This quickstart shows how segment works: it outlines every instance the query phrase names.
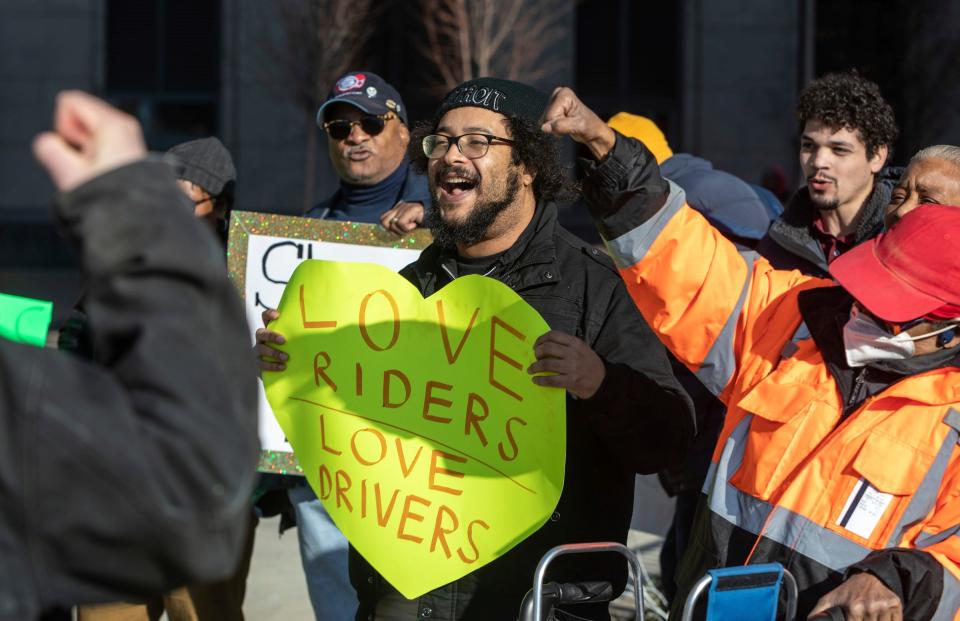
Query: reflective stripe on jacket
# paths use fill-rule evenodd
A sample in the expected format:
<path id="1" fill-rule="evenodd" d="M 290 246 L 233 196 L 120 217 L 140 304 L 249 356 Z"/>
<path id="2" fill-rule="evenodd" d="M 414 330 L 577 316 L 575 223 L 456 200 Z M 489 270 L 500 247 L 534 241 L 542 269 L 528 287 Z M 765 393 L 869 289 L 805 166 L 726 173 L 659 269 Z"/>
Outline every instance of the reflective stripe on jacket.
<path id="1" fill-rule="evenodd" d="M 844 402 L 820 351 L 811 337 L 793 339 L 802 321 L 797 300 L 803 290 L 835 286 L 831 281 L 778 270 L 753 253 L 741 253 L 700 215 L 686 205 L 682 189 L 660 179 L 653 159 L 638 142 L 618 136 L 616 148 L 601 165 L 593 165 L 584 191 L 636 306 L 669 349 L 729 406 L 705 487 L 708 512 L 701 508 L 691 547 L 680 569 L 678 602 L 707 568 L 778 560 L 797 576 L 801 592 L 800 612 L 805 615 L 821 596 L 838 585 L 846 570 L 876 550 L 906 549 L 926 551 L 942 566 L 942 585 L 923 602 L 903 601 L 907 612 L 916 604 L 923 618 L 960 620 L 960 368 L 947 367 L 907 377 L 868 399 L 843 420 Z"/>

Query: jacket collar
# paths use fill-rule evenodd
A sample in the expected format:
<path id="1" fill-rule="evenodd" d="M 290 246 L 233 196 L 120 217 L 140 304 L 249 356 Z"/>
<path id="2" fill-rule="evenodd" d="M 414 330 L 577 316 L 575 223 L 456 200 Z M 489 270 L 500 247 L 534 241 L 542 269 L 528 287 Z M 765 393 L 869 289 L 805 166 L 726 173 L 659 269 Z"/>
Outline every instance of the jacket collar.
<path id="1" fill-rule="evenodd" d="M 424 190 L 418 186 L 426 184 L 425 180 L 410 164 L 406 157 L 390 176 L 399 175 L 402 168 L 403 179 L 398 187 L 395 201 L 391 204 L 385 204 L 382 211 L 386 211 L 394 206 L 398 202 L 422 202 L 424 198 Z M 335 212 L 342 210 L 344 199 L 343 188 L 345 184 L 342 179 L 336 190 L 328 197 L 318 203 L 305 214 L 306 217 L 326 219 Z M 378 223 L 380 220 L 368 222 L 370 223 Z"/>
<path id="2" fill-rule="evenodd" d="M 538 203 L 531 221 L 516 242 L 501 255 L 491 276 L 517 290 L 540 284 L 558 282 L 561 277 L 557 263 L 554 235 L 558 220 L 558 211 L 556 205 L 549 203 Z M 455 249 L 442 248 L 431 244 L 421 255 L 414 268 L 420 281 L 424 283 L 435 281 L 433 288 L 439 289 L 457 275 L 457 254 Z M 545 269 L 527 269 L 542 264 Z"/>
<path id="3" fill-rule="evenodd" d="M 514 245 L 504 253 L 500 261 L 504 268 L 503 272 L 504 278 L 516 274 L 522 275 L 513 288 L 520 288 L 537 284 L 545 280 L 556 282 L 561 278 L 556 263 L 556 251 L 554 236 L 558 218 L 558 210 L 554 204 L 539 203 L 530 224 Z M 537 270 L 533 271 L 526 269 L 536 265 L 547 265 L 552 264 L 551 271 Z M 549 272 L 551 276 L 545 279 L 544 274 Z"/>
<path id="4" fill-rule="evenodd" d="M 798 295 L 798 305 L 801 315 L 829 370 L 836 381 L 844 404 L 848 401 L 856 376 L 862 370 L 849 367 L 846 361 L 842 332 L 853 303 L 853 297 L 841 287 L 835 286 L 805 290 Z M 960 369 L 957 365 L 960 360 L 960 351 L 957 356 L 949 359 L 933 368 L 919 369 L 910 375 L 866 366 L 867 381 L 880 386 L 888 397 L 902 397 L 917 402 L 940 405 L 960 401 Z M 910 381 L 899 381 L 908 377 Z"/>
<path id="5" fill-rule="evenodd" d="M 808 187 L 803 187 L 797 191 L 789 201 L 782 215 L 770 225 L 769 237 L 786 250 L 814 264 L 824 272 L 828 270 L 827 259 L 813 232 L 815 213 L 815 208 L 810 200 Z M 883 229 L 883 218 L 893 187 L 899 179 L 903 171 L 901 167 L 887 167 L 880 171 L 875 180 L 873 190 L 867 199 L 859 216 L 857 227 L 853 234 L 853 243 L 858 244 L 877 235 Z"/>

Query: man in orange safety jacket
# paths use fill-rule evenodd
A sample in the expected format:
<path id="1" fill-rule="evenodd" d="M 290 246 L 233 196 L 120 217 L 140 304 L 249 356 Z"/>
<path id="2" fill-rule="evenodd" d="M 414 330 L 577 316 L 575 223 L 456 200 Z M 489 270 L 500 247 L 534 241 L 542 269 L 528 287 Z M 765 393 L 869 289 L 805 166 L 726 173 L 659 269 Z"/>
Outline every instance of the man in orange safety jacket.
<path id="1" fill-rule="evenodd" d="M 583 194 L 637 306 L 664 344 L 729 407 L 713 458 L 688 549 L 677 574 L 678 592 L 671 619 L 676 617 L 692 584 L 710 568 L 770 562 L 781 562 L 799 582 L 801 619 L 839 606 L 849 620 L 960 619 L 960 281 L 960 206 L 960 185 L 960 147 L 934 146 L 917 153 L 892 194 L 885 234 L 848 252 L 830 266 L 834 281 L 776 269 L 753 252 L 741 252 L 686 203 L 682 189 L 661 177 L 654 156 L 639 142 L 614 133 L 568 89 L 557 89 L 544 117 L 543 131 L 570 136 L 589 150 Z"/>

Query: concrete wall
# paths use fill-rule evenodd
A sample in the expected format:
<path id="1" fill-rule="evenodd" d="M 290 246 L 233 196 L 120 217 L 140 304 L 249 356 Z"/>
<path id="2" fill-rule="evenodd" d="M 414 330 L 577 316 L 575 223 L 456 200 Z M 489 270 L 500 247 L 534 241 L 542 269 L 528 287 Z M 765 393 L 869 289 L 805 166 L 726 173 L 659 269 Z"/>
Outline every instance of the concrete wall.
<path id="1" fill-rule="evenodd" d="M 105 13 L 102 0 L 0 0 L 0 125 L 0 222 L 26 218 L 45 219 L 52 187 L 29 153 L 33 135 L 50 126 L 55 93 L 68 87 L 103 92 Z M 266 90 L 258 80 L 258 65 L 264 62 L 257 46 L 265 3 L 248 0 L 222 3 L 223 58 L 220 121 L 222 137 L 239 164 L 238 208 L 295 212 L 300 208 L 305 161 L 306 120 L 280 96 Z M 326 163 L 322 142 L 319 146 L 317 197 L 328 194 L 336 180 Z"/>
<path id="2" fill-rule="evenodd" d="M 63 89 L 74 88 L 97 91 L 101 83 L 102 0 L 0 0 L 0 291 L 54 301 L 54 326 L 66 317 L 80 290 L 79 275 L 68 252 L 52 224 L 51 199 L 55 189 L 31 154 L 31 144 L 35 135 L 51 126 L 55 94 Z"/>
<path id="3" fill-rule="evenodd" d="M 766 1 L 760 0 L 686 0 L 684 19 L 684 120 L 683 149 L 713 161 L 716 167 L 738 175 L 750 182 L 758 182 L 765 168 L 777 163 L 794 175 L 796 167 L 796 125 L 793 114 L 799 85 L 803 80 L 801 35 L 802 29 L 801 0 Z"/>
<path id="4" fill-rule="evenodd" d="M 955 31 L 960 19 L 960 3 L 947 0 L 927 0 L 914 7 L 916 23 L 914 27 L 925 36 L 907 38 L 901 82 L 898 86 L 904 97 L 905 110 L 897 112 L 905 151 L 895 155 L 898 163 L 906 163 L 917 150 L 935 144 L 947 144 L 960 145 L 960 108 L 956 105 L 960 98 L 960 66 L 957 62 L 957 56 L 960 52 L 960 39 Z"/>
<path id="5" fill-rule="evenodd" d="M 307 132 L 311 121 L 281 94 L 266 87 L 262 77 L 264 72 L 272 71 L 261 44 L 266 29 L 272 27 L 268 20 L 270 13 L 268 4 L 254 0 L 223 2 L 223 48 L 221 115 L 222 134 L 238 165 L 237 209 L 300 214 L 303 198 L 306 157 Z M 323 135 L 320 130 L 315 171 L 317 184 L 310 202 L 313 203 L 330 194 L 336 188 L 336 176 L 328 163 Z"/>
<path id="6" fill-rule="evenodd" d="M 101 81 L 101 60 L 102 4 L 100 0 L 1 0 L 0 5 L 0 132 L 0 223 L 5 219 L 49 220 L 48 206 L 53 187 L 32 157 L 30 147 L 33 137 L 40 131 L 50 127 L 55 93 L 65 88 L 98 89 Z"/>

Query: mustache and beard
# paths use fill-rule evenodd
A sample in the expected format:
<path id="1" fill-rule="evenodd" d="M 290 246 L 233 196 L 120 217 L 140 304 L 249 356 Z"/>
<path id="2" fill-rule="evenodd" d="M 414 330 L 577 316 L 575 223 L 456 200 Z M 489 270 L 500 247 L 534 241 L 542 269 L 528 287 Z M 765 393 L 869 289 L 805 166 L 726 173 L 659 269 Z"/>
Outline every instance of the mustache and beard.
<path id="1" fill-rule="evenodd" d="M 835 189 L 833 196 L 829 197 L 817 194 L 812 191 L 808 192 L 812 203 L 817 209 L 827 211 L 834 210 L 839 207 L 839 193 L 837 181 L 834 177 L 812 176 L 807 178 L 808 184 L 812 179 L 825 180 L 831 182 Z"/>
<path id="2" fill-rule="evenodd" d="M 445 249 L 455 249 L 458 244 L 470 246 L 484 239 L 490 227 L 501 213 L 514 203 L 520 188 L 519 172 L 516 166 L 509 167 L 506 178 L 492 194 L 500 195 L 486 198 L 478 175 L 462 167 L 456 166 L 441 166 L 431 179 L 432 204 L 425 214 L 424 224 L 432 231 L 435 244 Z M 457 220 L 445 219 L 440 204 L 440 189 L 441 179 L 450 172 L 474 182 L 473 190 L 477 193 L 474 205 L 468 214 Z"/>

